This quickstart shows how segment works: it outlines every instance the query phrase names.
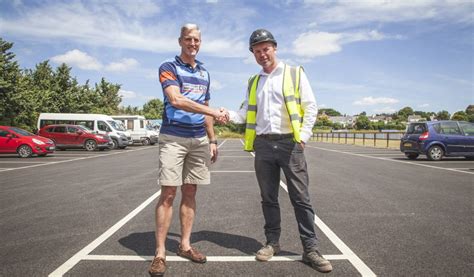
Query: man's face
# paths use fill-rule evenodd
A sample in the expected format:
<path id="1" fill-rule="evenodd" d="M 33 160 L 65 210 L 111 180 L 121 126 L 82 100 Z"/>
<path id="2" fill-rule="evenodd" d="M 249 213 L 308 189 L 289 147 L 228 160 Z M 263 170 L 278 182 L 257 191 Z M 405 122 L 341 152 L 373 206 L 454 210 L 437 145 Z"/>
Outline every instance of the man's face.
<path id="1" fill-rule="evenodd" d="M 265 69 L 273 69 L 273 68 L 276 64 L 276 49 L 273 43 L 269 42 L 263 42 L 258 44 L 257 44 L 252 47 L 254 56 L 258 64 L 262 66 Z"/>
<path id="2" fill-rule="evenodd" d="M 194 29 L 186 33 L 181 37 L 179 39 L 179 45 L 180 45 L 182 49 L 182 53 L 189 56 L 195 57 L 199 51 L 200 46 L 201 42 L 201 37 L 200 32 Z"/>

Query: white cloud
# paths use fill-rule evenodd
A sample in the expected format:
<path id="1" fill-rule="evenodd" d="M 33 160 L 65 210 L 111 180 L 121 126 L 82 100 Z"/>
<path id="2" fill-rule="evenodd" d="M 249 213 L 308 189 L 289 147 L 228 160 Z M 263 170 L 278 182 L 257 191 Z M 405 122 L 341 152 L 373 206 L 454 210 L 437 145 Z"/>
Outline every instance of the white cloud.
<path id="1" fill-rule="evenodd" d="M 26 37 L 30 40 L 41 40 L 64 39 L 75 43 L 102 47 L 148 51 L 158 53 L 166 53 L 179 51 L 179 47 L 177 39 L 181 22 L 174 20 L 174 14 L 160 14 L 160 20 L 151 20 L 147 18 L 161 11 L 160 7 L 150 0 L 144 0 L 138 3 L 124 0 L 118 2 L 114 1 L 84 3 L 80 1 L 75 0 L 65 3 L 61 3 L 53 1 L 43 5 L 20 5 L 15 12 L 21 16 L 10 18 L 0 18 L 0 33 Z M 200 27 L 207 30 L 203 35 L 203 44 L 200 51 L 213 56 L 226 57 L 243 57 L 247 54 L 246 49 L 246 40 L 236 34 L 236 29 L 244 28 L 238 25 L 227 25 L 226 14 L 234 12 L 238 15 L 244 14 L 243 18 L 254 14 L 251 9 L 235 8 L 228 11 L 224 11 L 218 16 L 212 16 L 208 13 L 204 15 L 202 11 L 196 9 L 196 15 L 209 17 L 207 21 Z"/>
<path id="2" fill-rule="evenodd" d="M 398 111 L 394 108 L 390 107 L 382 107 L 384 108 L 374 109 L 375 114 L 376 113 L 386 113 L 390 114 L 395 112 Z"/>
<path id="3" fill-rule="evenodd" d="M 107 65 L 105 68 L 107 71 L 124 72 L 136 67 L 139 64 L 138 61 L 132 58 L 125 58 L 118 62 L 113 62 Z"/>
<path id="4" fill-rule="evenodd" d="M 427 103 L 423 104 L 418 105 L 419 108 L 425 108 L 431 106 Z"/>
<path id="5" fill-rule="evenodd" d="M 401 39 L 403 36 L 388 36 L 383 34 L 376 30 L 371 30 L 367 31 L 361 31 L 349 33 L 350 32 L 342 33 L 334 33 L 311 31 L 301 34 L 293 43 L 293 53 L 298 56 L 309 58 L 314 58 L 314 57 L 327 55 L 339 52 L 342 50 L 342 45 L 362 41 L 374 41 L 386 39 Z"/>
<path id="6" fill-rule="evenodd" d="M 126 90 L 120 89 L 118 93 L 122 98 L 123 99 L 133 99 L 137 97 L 137 93 L 133 91 Z"/>
<path id="7" fill-rule="evenodd" d="M 113 2 L 118 6 L 120 10 L 128 16 L 135 17 L 144 17 L 144 18 L 152 16 L 160 12 L 160 7 L 156 5 L 157 4 L 150 0 L 136 0 L 132 1 L 126 0 L 114 0 Z"/>
<path id="8" fill-rule="evenodd" d="M 96 71 L 104 69 L 108 71 L 119 72 L 124 72 L 134 68 L 139 65 L 138 61 L 132 58 L 124 58 L 117 62 L 112 62 L 105 66 L 98 60 L 88 54 L 77 49 L 69 51 L 64 54 L 55 56 L 51 58 L 52 61 L 59 64 L 61 63 L 65 63 L 69 66 L 73 66 L 85 70 L 96 70 Z"/>
<path id="9" fill-rule="evenodd" d="M 98 60 L 93 57 L 88 55 L 88 54 L 77 49 L 69 51 L 62 55 L 55 56 L 51 58 L 52 61 L 59 64 L 61 63 L 65 63 L 70 66 L 76 66 L 81 69 L 88 70 L 99 70 L 102 68 L 102 64 Z"/>
<path id="10" fill-rule="evenodd" d="M 342 49 L 340 44 L 341 35 L 339 34 L 323 32 L 308 32 L 300 35 L 293 43 L 293 51 L 295 55 L 307 57 L 313 57 L 326 55 L 338 52 Z"/>
<path id="11" fill-rule="evenodd" d="M 347 1 L 342 0 L 332 2 L 321 9 L 321 6 L 312 5 L 314 1 L 307 1 L 307 7 L 313 7 L 319 14 L 318 19 L 322 22 L 331 23 L 354 24 L 360 24 L 372 22 L 398 22 L 426 20 L 453 20 L 459 22 L 472 22 L 472 2 L 461 0 L 450 1 L 428 0 L 406 1 L 369 0 L 363 1 Z"/>
<path id="12" fill-rule="evenodd" d="M 225 87 L 222 83 L 217 80 L 213 79 L 212 81 L 211 79 L 211 91 L 219 90 Z"/>
<path id="13" fill-rule="evenodd" d="M 377 98 L 370 96 L 369 97 L 365 97 L 359 100 L 353 102 L 353 105 L 368 106 L 372 105 L 387 104 L 394 104 L 399 102 L 399 100 L 393 98 L 379 97 Z"/>

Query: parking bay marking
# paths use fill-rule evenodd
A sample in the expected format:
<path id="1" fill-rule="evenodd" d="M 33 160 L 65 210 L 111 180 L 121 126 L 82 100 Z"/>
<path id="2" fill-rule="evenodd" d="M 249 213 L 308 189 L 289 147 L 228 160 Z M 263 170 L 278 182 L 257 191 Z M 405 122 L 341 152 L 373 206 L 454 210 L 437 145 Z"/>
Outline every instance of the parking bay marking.
<path id="1" fill-rule="evenodd" d="M 307 147 L 317 149 L 325 151 L 333 152 L 351 155 L 362 157 L 370 158 L 374 159 L 378 159 L 387 161 L 396 162 L 420 166 L 436 169 L 438 169 L 457 172 L 461 173 L 474 174 L 474 172 L 471 172 L 465 171 L 449 168 L 445 168 L 429 165 L 416 162 L 405 161 L 397 160 L 389 158 L 378 157 L 374 156 L 359 154 L 348 152 L 331 149 L 329 149 L 308 145 L 305 146 Z"/>
<path id="2" fill-rule="evenodd" d="M 139 148 L 137 149 L 130 150 L 124 151 L 118 151 L 106 154 L 82 157 L 77 158 L 69 160 L 65 160 L 50 162 L 46 162 L 41 164 L 37 164 L 28 166 L 14 168 L 10 168 L 3 171 L 11 171 L 15 170 L 28 168 L 37 167 L 45 165 L 56 164 L 69 162 L 87 159 L 107 156 L 119 154 L 128 153 L 142 150 L 147 149 L 149 148 Z"/>

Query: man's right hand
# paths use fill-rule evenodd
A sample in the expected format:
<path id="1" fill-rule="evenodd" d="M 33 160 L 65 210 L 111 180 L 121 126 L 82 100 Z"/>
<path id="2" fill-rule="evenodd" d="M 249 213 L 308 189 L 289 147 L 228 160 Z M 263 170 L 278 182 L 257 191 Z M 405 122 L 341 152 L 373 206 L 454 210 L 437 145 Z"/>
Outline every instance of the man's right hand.
<path id="1" fill-rule="evenodd" d="M 229 113 L 225 108 L 221 107 L 216 113 L 214 117 L 217 122 L 222 124 L 226 124 L 229 120 Z"/>

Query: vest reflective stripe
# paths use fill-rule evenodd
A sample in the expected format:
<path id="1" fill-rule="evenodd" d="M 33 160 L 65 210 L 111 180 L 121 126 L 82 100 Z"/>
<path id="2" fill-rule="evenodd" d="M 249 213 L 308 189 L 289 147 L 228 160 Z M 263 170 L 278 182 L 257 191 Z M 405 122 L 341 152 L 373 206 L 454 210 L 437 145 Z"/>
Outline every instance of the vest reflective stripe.
<path id="1" fill-rule="evenodd" d="M 300 131 L 304 113 L 301 107 L 301 100 L 299 91 L 300 81 L 300 73 L 303 67 L 293 67 L 285 65 L 284 68 L 282 89 L 285 103 L 290 118 L 294 139 L 296 142 L 300 142 Z M 257 95 L 256 97 L 257 87 L 259 79 L 259 75 L 255 75 L 249 79 L 248 90 L 249 95 L 248 100 L 247 121 L 245 133 L 244 151 L 253 151 L 254 149 L 253 145 L 256 135 L 255 126 L 256 128 Z"/>
<path id="2" fill-rule="evenodd" d="M 256 136 L 256 122 L 257 104 L 256 91 L 259 79 L 260 79 L 260 75 L 255 75 L 249 79 L 248 88 L 249 97 L 248 98 L 248 106 L 246 118 L 245 140 L 244 147 L 245 151 L 253 151 L 253 142 Z M 248 139 L 252 137 L 254 139 Z"/>

